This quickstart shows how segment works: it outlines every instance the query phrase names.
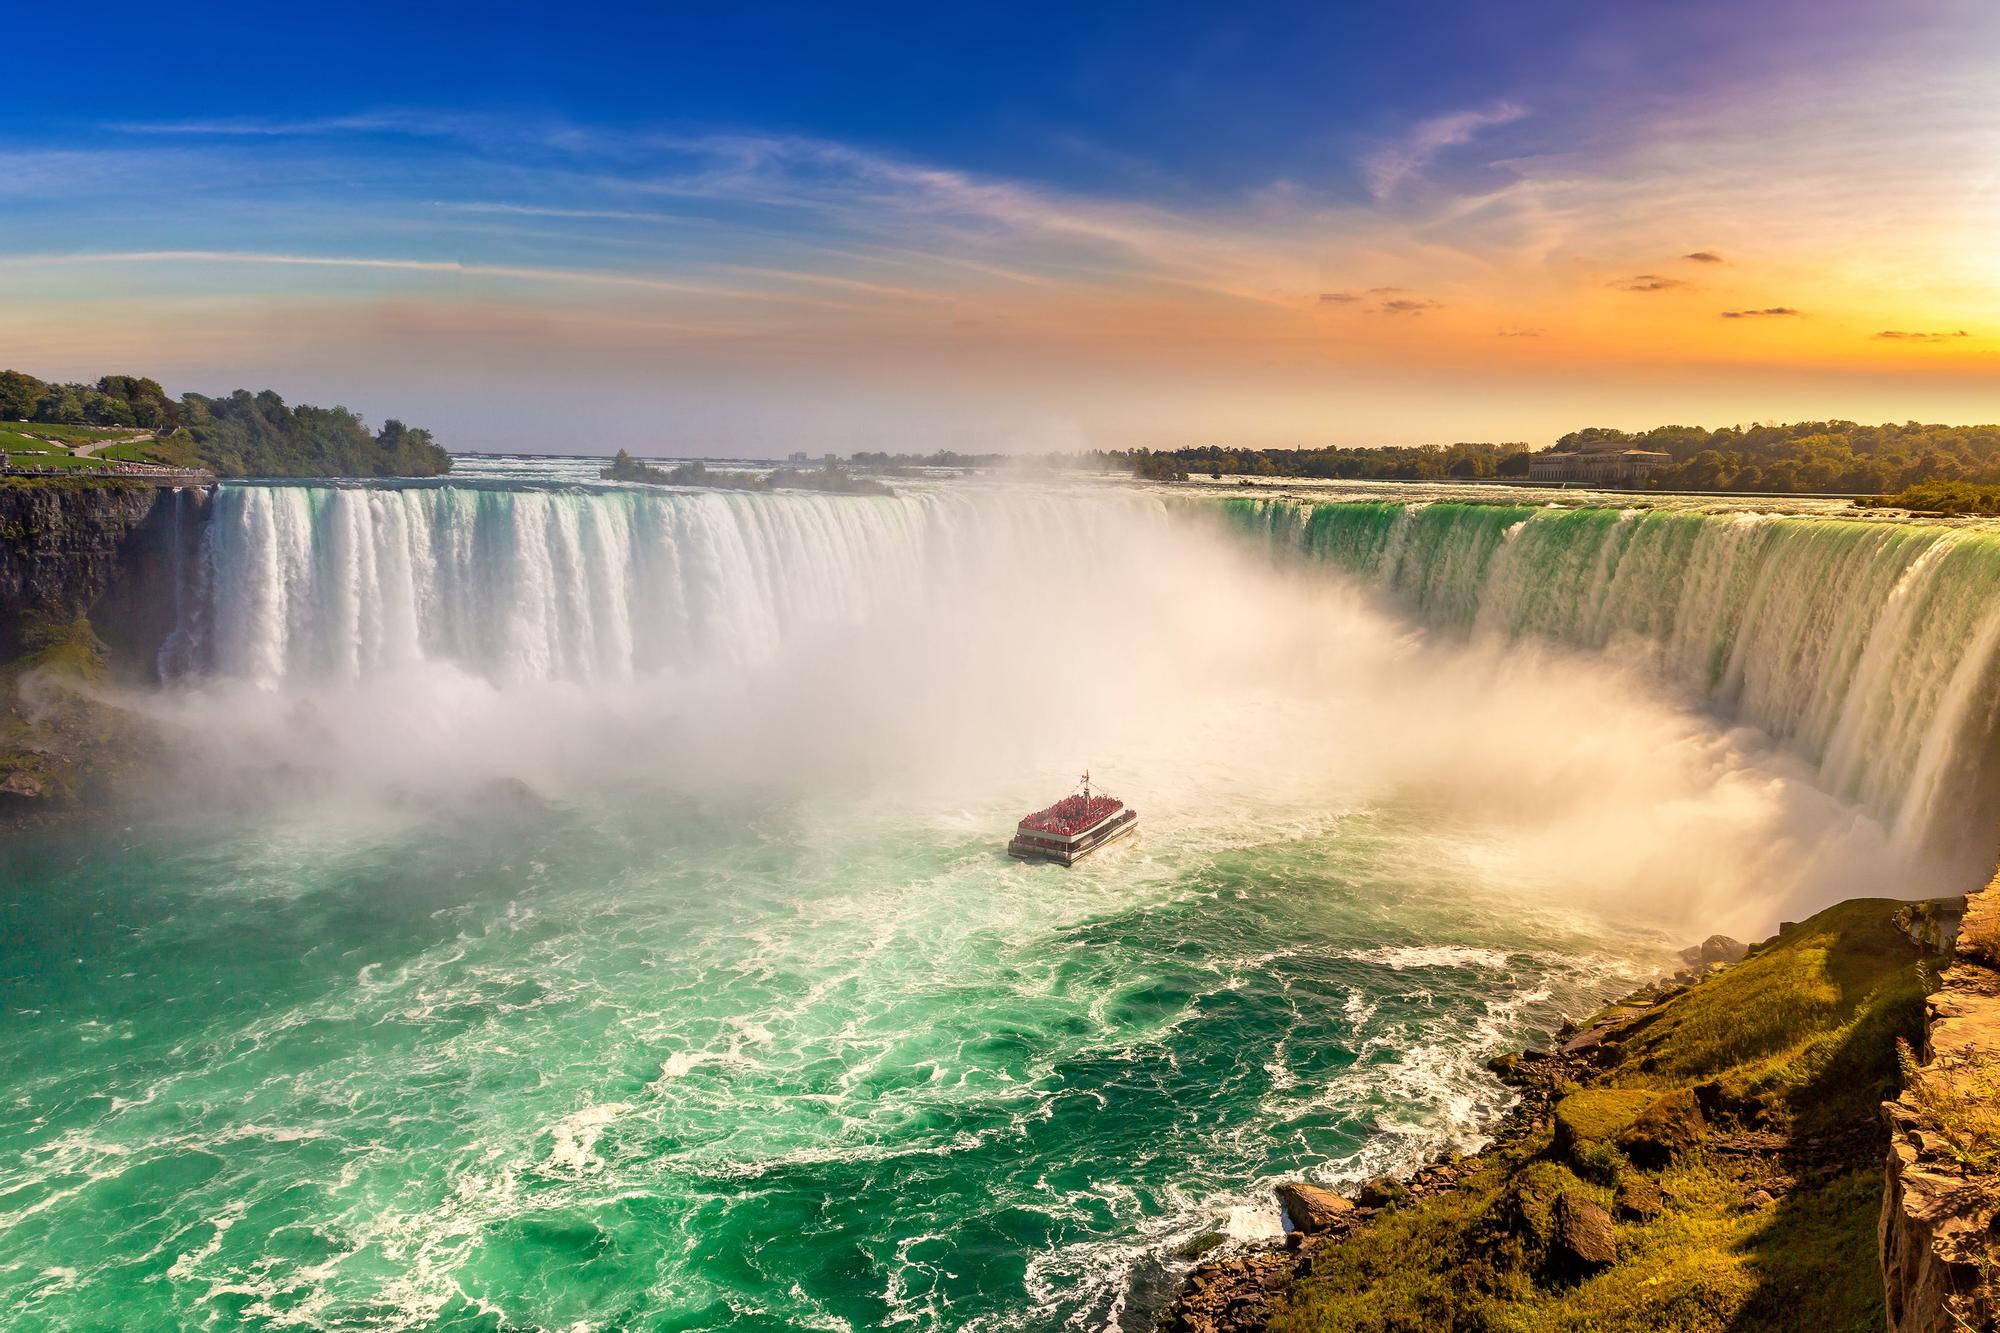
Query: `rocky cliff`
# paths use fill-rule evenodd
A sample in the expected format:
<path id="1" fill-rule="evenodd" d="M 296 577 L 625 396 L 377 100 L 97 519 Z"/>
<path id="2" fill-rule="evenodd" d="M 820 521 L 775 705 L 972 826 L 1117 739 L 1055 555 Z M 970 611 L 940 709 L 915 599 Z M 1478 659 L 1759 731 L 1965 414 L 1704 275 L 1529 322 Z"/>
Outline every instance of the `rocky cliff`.
<path id="1" fill-rule="evenodd" d="M 1888 1326 L 1893 1333 L 1939 1333 L 1996 1327 L 1995 1277 L 2000 1270 L 2000 969 L 2000 879 L 1968 897 L 1949 966 L 1928 1002 L 1927 1034 L 1920 1066 L 1910 1060 L 1903 1095 L 1885 1106 L 1891 1134 L 1879 1235 Z"/>
<path id="2" fill-rule="evenodd" d="M 198 487 L 165 488 L 129 481 L 66 479 L 7 482 L 0 484 L 0 663 L 22 650 L 24 618 L 30 613 L 85 614 L 111 649 L 113 668 L 122 674 L 144 677 L 155 672 L 159 651 L 173 635 L 200 556 L 202 531 L 212 490 Z"/>

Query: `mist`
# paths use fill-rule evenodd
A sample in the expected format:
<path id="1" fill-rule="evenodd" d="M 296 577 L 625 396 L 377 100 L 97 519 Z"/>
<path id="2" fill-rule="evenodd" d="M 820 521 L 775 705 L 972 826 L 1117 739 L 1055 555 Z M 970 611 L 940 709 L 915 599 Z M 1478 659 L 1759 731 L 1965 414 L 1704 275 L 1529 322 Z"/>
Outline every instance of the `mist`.
<path id="1" fill-rule="evenodd" d="M 1270 843 L 1384 806 L 1404 811 L 1494 886 L 1617 921 L 1752 937 L 1846 895 L 1925 893 L 1944 876 L 1895 848 L 1878 820 L 1815 786 L 1812 767 L 1756 731 L 1710 715 L 1663 680 L 1642 643 L 1605 655 L 1424 630 L 1375 590 L 1325 570 L 1277 566 L 1192 509 L 1108 487 L 972 483 L 879 505 L 830 498 L 520 494 L 459 564 L 396 561 L 443 493 L 252 490 L 239 517 L 269 543 L 250 550 L 219 530 L 212 673 L 164 693 L 130 699 L 171 737 L 179 792 L 229 816 L 417 818 L 491 800 L 501 782 L 563 805 L 617 797 L 661 809 L 805 807 L 843 819 L 988 832 L 996 849 L 1017 816 L 1062 792 L 1082 769 L 1142 810 L 1147 857 Z"/>

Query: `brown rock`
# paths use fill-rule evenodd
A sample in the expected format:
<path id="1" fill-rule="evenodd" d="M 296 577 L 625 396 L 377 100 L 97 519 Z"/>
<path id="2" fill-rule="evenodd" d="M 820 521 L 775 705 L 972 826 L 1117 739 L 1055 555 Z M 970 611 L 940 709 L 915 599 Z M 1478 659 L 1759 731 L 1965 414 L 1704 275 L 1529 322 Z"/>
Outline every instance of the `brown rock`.
<path id="1" fill-rule="evenodd" d="M 1745 1197 L 1745 1206 L 1752 1210 L 1760 1210 L 1771 1205 L 1774 1201 L 1773 1195 L 1762 1188 L 1749 1192 Z"/>
<path id="2" fill-rule="evenodd" d="M 1610 1214 L 1602 1207 L 1581 1194 L 1566 1190 L 1556 1198 L 1553 1210 L 1552 1260 L 1574 1271 L 1588 1271 L 1610 1265 L 1616 1261 L 1616 1243 Z"/>
<path id="3" fill-rule="evenodd" d="M 1408 1191 L 1401 1183 L 1388 1176 L 1375 1178 L 1365 1183 L 1357 1193 L 1357 1201 L 1362 1207 L 1379 1208 L 1399 1202 L 1407 1197 Z"/>
<path id="4" fill-rule="evenodd" d="M 1354 1208 L 1353 1202 L 1326 1189 L 1300 1182 L 1278 1185 L 1276 1194 L 1294 1230 L 1308 1234 L 1316 1234 L 1332 1227 Z"/>
<path id="5" fill-rule="evenodd" d="M 1626 1171 L 1619 1174 L 1614 1201 L 1614 1207 L 1619 1217 L 1636 1221 L 1647 1221 L 1664 1211 L 1665 1203 L 1660 1187 L 1649 1178 L 1636 1172 Z"/>
<path id="6" fill-rule="evenodd" d="M 1700 1142 L 1706 1130 L 1706 1121 L 1695 1095 L 1685 1088 L 1662 1096 L 1633 1121 L 1616 1139 L 1617 1146 L 1637 1163 L 1654 1168 L 1664 1166 L 1688 1151 Z"/>
<path id="7" fill-rule="evenodd" d="M 4 778 L 0 778 L 0 795 L 28 798 L 37 798 L 43 796 L 45 791 L 43 783 L 30 773 L 20 770 L 15 770 L 7 773 Z"/>

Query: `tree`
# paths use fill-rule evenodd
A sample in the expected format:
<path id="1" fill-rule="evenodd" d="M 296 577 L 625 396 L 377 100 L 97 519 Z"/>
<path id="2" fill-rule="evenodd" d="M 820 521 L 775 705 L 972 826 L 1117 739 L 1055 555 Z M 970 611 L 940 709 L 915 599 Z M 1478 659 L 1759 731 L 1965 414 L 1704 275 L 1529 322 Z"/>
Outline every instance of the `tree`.
<path id="1" fill-rule="evenodd" d="M 51 385 L 46 387 L 35 405 L 33 420 L 52 424 L 84 424 L 86 416 L 82 400 L 73 385 Z"/>
<path id="2" fill-rule="evenodd" d="M 48 387 L 43 381 L 19 371 L 0 371 L 0 420 L 26 421 L 32 418 L 37 404 Z"/>

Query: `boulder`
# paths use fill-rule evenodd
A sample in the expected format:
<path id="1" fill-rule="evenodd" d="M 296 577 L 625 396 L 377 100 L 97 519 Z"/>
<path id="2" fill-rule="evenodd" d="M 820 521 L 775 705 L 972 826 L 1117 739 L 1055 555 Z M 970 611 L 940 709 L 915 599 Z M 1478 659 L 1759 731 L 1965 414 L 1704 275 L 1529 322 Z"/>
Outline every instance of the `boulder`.
<path id="1" fill-rule="evenodd" d="M 39 778 L 23 770 L 12 770 L 0 779 L 0 795 L 32 799 L 42 797 L 45 793 L 44 785 Z"/>
<path id="2" fill-rule="evenodd" d="M 1647 1090 L 1605 1088 L 1581 1090 L 1563 1098 L 1555 1107 L 1554 1150 L 1557 1157 L 1572 1163 L 1581 1163 L 1584 1150 L 1596 1144 L 1612 1141 L 1638 1120 L 1659 1095 Z"/>
<path id="3" fill-rule="evenodd" d="M 1750 1191 L 1744 1198 L 1745 1208 L 1754 1211 L 1769 1207 L 1774 1201 L 1773 1195 L 1766 1190 L 1760 1188 Z"/>
<path id="4" fill-rule="evenodd" d="M 1276 1194 L 1291 1224 L 1291 1229 L 1308 1234 L 1316 1234 L 1329 1229 L 1355 1206 L 1353 1202 L 1328 1190 L 1301 1182 L 1278 1185 Z"/>
<path id="5" fill-rule="evenodd" d="M 1388 1176 L 1374 1178 L 1366 1183 L 1358 1190 L 1357 1201 L 1362 1207 L 1381 1208 L 1399 1202 L 1407 1196 L 1408 1191 L 1401 1183 Z"/>
<path id="6" fill-rule="evenodd" d="M 1638 1164 L 1656 1169 L 1666 1165 L 1686 1153 L 1701 1141 L 1707 1127 L 1699 1102 L 1692 1090 L 1682 1089 L 1659 1097 L 1616 1136 L 1616 1145 Z"/>
<path id="7" fill-rule="evenodd" d="M 1681 950 L 1678 956 L 1691 967 L 1699 970 L 1722 964 L 1732 964 L 1741 960 L 1748 953 L 1748 946 L 1727 936 L 1717 934 L 1709 937 L 1700 944 Z"/>
<path id="8" fill-rule="evenodd" d="M 1618 1176 L 1613 1207 L 1618 1217 L 1628 1220 L 1644 1222 L 1658 1216 L 1664 1209 L 1665 1203 L 1661 1188 L 1647 1176 L 1634 1171 L 1624 1171 Z"/>
<path id="9" fill-rule="evenodd" d="M 1556 1198 L 1553 1210 L 1553 1232 L 1550 1254 L 1552 1263 L 1575 1272 L 1587 1272 L 1613 1264 L 1617 1258 L 1616 1244 L 1611 1216 L 1602 1206 L 1574 1191 L 1565 1191 Z"/>

